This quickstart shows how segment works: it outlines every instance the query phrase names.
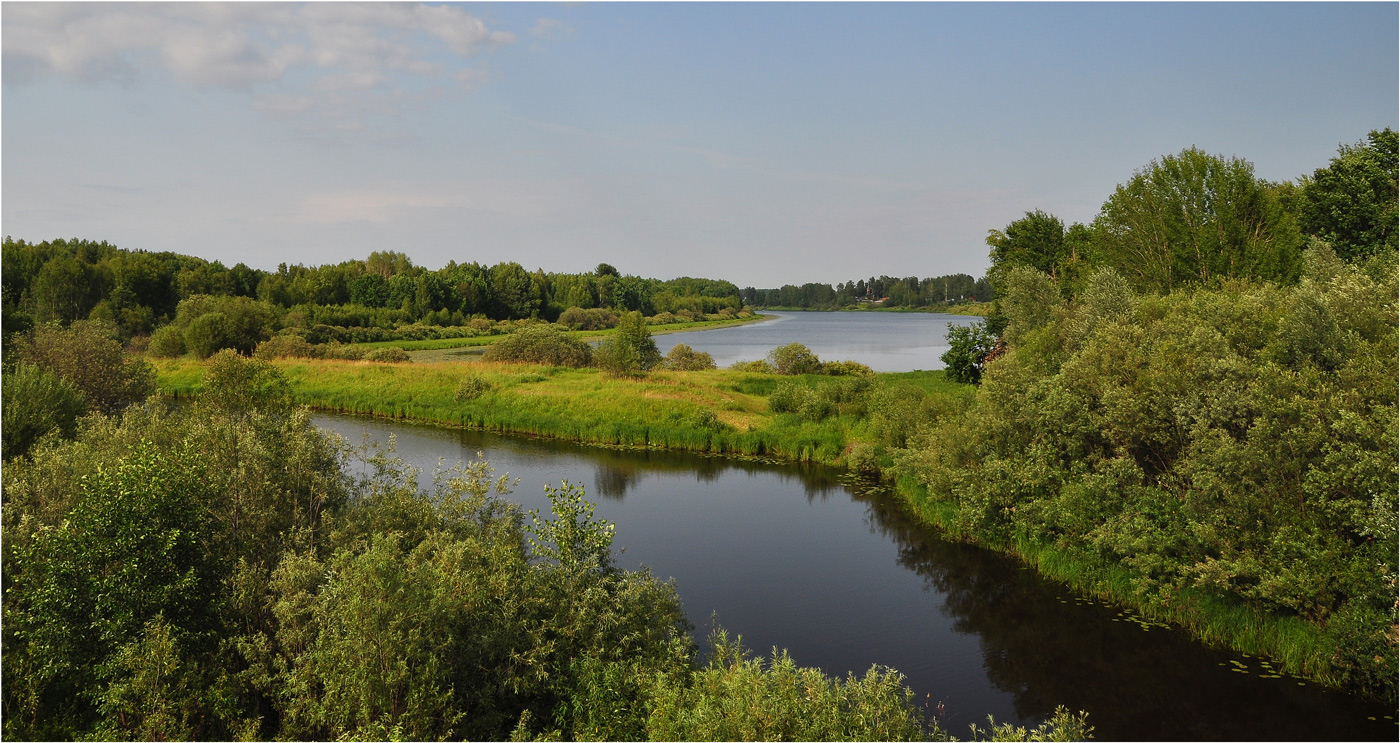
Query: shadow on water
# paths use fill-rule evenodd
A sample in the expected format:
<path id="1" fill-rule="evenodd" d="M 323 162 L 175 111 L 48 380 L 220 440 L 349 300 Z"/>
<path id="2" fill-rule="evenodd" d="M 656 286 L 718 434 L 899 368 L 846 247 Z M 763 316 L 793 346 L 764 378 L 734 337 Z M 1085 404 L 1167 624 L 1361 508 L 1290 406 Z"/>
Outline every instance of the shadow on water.
<path id="1" fill-rule="evenodd" d="M 1011 558 L 968 545 L 946 541 L 911 522 L 889 494 L 868 491 L 854 496 L 868 504 L 868 528 L 898 545 L 898 565 L 922 577 L 925 589 L 944 595 L 943 612 L 953 620 L 954 631 L 980 637 L 985 671 L 996 687 L 1013 695 L 1016 713 L 1024 719 L 1043 719 L 1058 705 L 1088 710 L 1098 739 L 1191 740 L 1395 740 L 1395 710 L 1291 677 L 1261 678 L 1274 673 L 1261 660 L 1204 647 L 1183 632 L 1135 621 L 1131 612 L 1080 597 L 1038 575 Z M 1241 663 L 1249 672 L 1230 670 Z"/>
<path id="2" fill-rule="evenodd" d="M 471 431 L 454 431 L 339 416 L 318 416 L 318 423 L 356 438 L 362 429 L 381 439 L 397 434 L 400 455 L 422 467 L 484 451 L 496 467 L 524 477 L 515 495 L 527 508 L 544 506 L 541 485 L 565 478 L 588 482 L 603 517 L 616 521 L 628 562 L 645 562 L 663 577 L 673 576 L 700 635 L 713 610 L 731 632 L 742 633 L 760 654 L 773 645 L 791 648 L 795 660 L 839 676 L 885 663 L 902 671 L 920 699 L 948 702 L 945 726 L 956 735 L 991 712 L 1000 720 L 1034 725 L 1060 705 L 1088 711 L 1098 739 L 1395 740 L 1395 710 L 1291 677 L 1275 678 L 1261 660 L 1205 648 L 1179 631 L 1142 624 L 1129 613 L 1076 596 L 1003 555 L 946 540 L 910 521 L 890 494 L 829 468 L 658 451 L 614 449 Z"/>

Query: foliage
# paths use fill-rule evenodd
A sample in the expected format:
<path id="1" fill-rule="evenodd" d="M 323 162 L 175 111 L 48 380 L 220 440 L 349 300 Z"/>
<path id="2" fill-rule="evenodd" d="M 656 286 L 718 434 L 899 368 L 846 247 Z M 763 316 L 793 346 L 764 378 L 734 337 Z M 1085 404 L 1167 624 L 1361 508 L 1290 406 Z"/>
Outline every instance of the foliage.
<path id="1" fill-rule="evenodd" d="M 174 358 L 182 355 L 187 351 L 183 333 L 178 327 L 170 325 L 160 327 L 152 334 L 147 350 L 150 355 L 158 357 Z"/>
<path id="2" fill-rule="evenodd" d="M 74 435 L 78 419 L 87 411 L 87 404 L 82 392 L 68 382 L 44 368 L 29 364 L 19 364 L 4 373 L 0 380 L 3 385 L 3 404 L 0 409 L 3 413 L 3 459 L 8 460 L 25 454 L 42 437 L 55 431 L 66 439 Z"/>
<path id="3" fill-rule="evenodd" d="M 688 684 L 656 683 L 646 727 L 650 740 L 923 740 L 926 734 L 912 694 L 896 671 L 872 667 L 863 677 L 849 676 L 843 680 L 831 679 L 818 669 L 798 667 L 786 652 L 776 652 L 769 662 L 749 658 L 739 642 L 721 631 L 711 637 L 712 654 L 708 666 L 694 673 Z"/>
<path id="4" fill-rule="evenodd" d="M 697 352 L 685 344 L 677 344 L 665 355 L 664 364 L 666 368 L 677 371 L 701 371 L 717 368 L 713 358 L 708 352 Z"/>
<path id="5" fill-rule="evenodd" d="M 816 374 L 821 372 L 821 360 L 805 346 L 799 343 L 793 343 L 775 349 L 769 353 L 767 360 L 774 373 L 785 375 Z"/>
<path id="6" fill-rule="evenodd" d="M 615 333 L 601 341 L 595 353 L 595 363 L 612 376 L 634 376 L 649 371 L 661 363 L 661 355 L 640 312 L 631 312 L 622 316 L 617 325 Z"/>
<path id="7" fill-rule="evenodd" d="M 90 321 L 76 321 L 66 330 L 52 323 L 37 326 L 16 344 L 16 355 L 22 360 L 48 370 L 81 392 L 90 407 L 106 413 L 117 412 L 130 403 L 141 401 L 154 391 L 154 369 L 144 360 L 125 358 L 120 343 L 114 339 L 115 330 L 111 325 Z"/>
<path id="8" fill-rule="evenodd" d="M 1272 185 L 1255 178 L 1252 164 L 1238 158 L 1225 159 L 1191 147 L 1179 153 L 1153 161 L 1108 198 L 1093 226 L 1098 265 L 1112 266 L 1140 290 L 1166 293 L 1192 282 L 1205 283 L 1218 278 L 1256 278 L 1290 283 L 1297 280 L 1303 239 L 1294 217 Z"/>
<path id="9" fill-rule="evenodd" d="M 565 309 L 560 315 L 557 322 L 571 330 L 594 330 L 611 328 L 616 326 L 618 322 L 618 316 L 607 308 L 594 308 L 584 309 L 576 306 Z"/>
<path id="10" fill-rule="evenodd" d="M 947 338 L 950 348 L 941 357 L 947 376 L 954 381 L 974 384 L 980 381 L 984 362 L 995 347 L 998 339 L 988 330 L 985 322 L 979 322 L 971 325 L 949 326 L 947 333 Z"/>
<path id="11" fill-rule="evenodd" d="M 556 366 L 579 367 L 588 365 L 592 358 L 592 349 L 584 342 L 568 335 L 552 326 L 539 325 L 525 328 L 509 335 L 489 347 L 482 358 L 488 361 L 501 361 L 546 364 Z"/>
<path id="12" fill-rule="evenodd" d="M 363 357 L 365 361 L 385 363 L 403 363 L 411 360 L 410 354 L 402 348 L 394 347 L 385 347 L 383 348 L 377 348 L 369 352 Z"/>
<path id="13" fill-rule="evenodd" d="M 1390 128 L 1370 132 L 1366 139 L 1354 145 L 1343 145 L 1327 167 L 1315 170 L 1310 178 L 1304 179 L 1300 193 L 1299 222 L 1305 232 L 1328 241 L 1341 257 L 1350 260 L 1367 256 L 1382 250 L 1397 251 L 1397 204 L 1400 200 L 1400 135 Z"/>
<path id="14" fill-rule="evenodd" d="M 490 381 L 477 374 L 466 374 L 461 380 L 457 387 L 454 399 L 460 402 L 477 399 L 490 391 L 495 387 Z"/>
<path id="15" fill-rule="evenodd" d="M 840 361 L 827 361 L 821 362 L 819 373 L 830 376 L 856 376 L 867 377 L 872 376 L 876 373 L 868 365 L 852 360 L 842 360 Z"/>
<path id="16" fill-rule="evenodd" d="M 1322 629 L 1336 649 L 1317 648 L 1314 669 L 1384 695 L 1394 695 L 1395 553 L 1397 290 L 1395 273 L 1369 275 L 1362 267 L 1341 262 L 1320 242 L 1308 251 L 1301 283 L 1292 288 L 1244 283 L 1139 297 L 1115 271 L 1096 271 L 1078 301 L 1062 305 L 1048 277 L 1024 274 L 1001 301 L 1010 318 L 1007 354 L 987 365 L 975 404 L 963 414 L 931 416 L 932 429 L 902 436 L 916 442 L 902 465 L 921 479 L 957 531 L 989 544 L 1045 544 L 1122 567 L 1133 575 L 1134 601 L 1168 609 L 1191 591 L 1201 591 L 1277 615 L 1303 617 Z M 890 406 L 872 400 L 872 412 Z"/>

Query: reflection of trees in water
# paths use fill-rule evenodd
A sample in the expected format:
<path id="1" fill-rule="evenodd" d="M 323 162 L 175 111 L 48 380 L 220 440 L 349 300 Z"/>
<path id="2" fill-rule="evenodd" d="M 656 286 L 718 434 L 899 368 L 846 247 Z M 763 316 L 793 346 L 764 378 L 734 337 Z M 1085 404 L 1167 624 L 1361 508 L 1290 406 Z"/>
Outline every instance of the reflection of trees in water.
<path id="1" fill-rule="evenodd" d="M 595 469 L 593 494 L 599 497 L 604 497 L 616 500 L 622 500 L 630 488 L 634 487 L 640 476 L 635 468 L 627 468 L 604 464 L 599 464 Z"/>
<path id="2" fill-rule="evenodd" d="M 1069 590 L 1046 580 L 1009 557 L 968 545 L 941 540 L 910 520 L 890 496 L 877 494 L 852 495 L 868 505 L 866 521 L 872 532 L 892 540 L 899 549 L 898 564 L 923 578 L 925 587 L 945 596 L 943 612 L 953 619 L 956 631 L 979 636 L 987 675 L 998 688 L 1013 695 L 1016 713 L 1024 718 L 1044 719 L 1059 704 L 1088 711 L 1099 739 L 1296 739 L 1373 738 L 1378 733 L 1395 733 L 1366 720 L 1368 703 L 1314 686 L 1299 687 L 1292 679 L 1259 679 L 1257 674 L 1232 673 L 1218 666 L 1232 656 L 1207 649 L 1180 631 L 1155 628 L 1145 631 L 1130 621 L 1113 622 L 1118 610 L 1092 605 L 1078 606 Z"/>

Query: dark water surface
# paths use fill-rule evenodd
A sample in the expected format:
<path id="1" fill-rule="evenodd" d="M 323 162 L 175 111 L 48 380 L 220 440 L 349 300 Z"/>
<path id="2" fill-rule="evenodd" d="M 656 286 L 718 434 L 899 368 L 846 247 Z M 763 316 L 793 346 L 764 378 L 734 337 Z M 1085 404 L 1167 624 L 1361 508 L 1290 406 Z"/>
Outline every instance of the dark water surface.
<path id="1" fill-rule="evenodd" d="M 882 312 L 764 312 L 776 319 L 720 329 L 655 336 L 658 346 L 664 355 L 676 344 L 684 343 L 696 350 L 710 353 L 721 368 L 740 360 L 749 361 L 764 358 L 773 348 L 795 342 L 805 344 L 824 361 L 853 360 L 869 365 L 878 372 L 899 372 L 942 369 L 941 355 L 948 350 L 946 333 L 949 326 L 973 324 L 981 319 L 976 317 L 916 312 L 906 313 Z"/>
<path id="2" fill-rule="evenodd" d="M 398 455 L 430 474 L 442 459 L 448 466 L 482 451 L 498 472 L 521 478 L 511 498 L 527 509 L 549 510 L 542 488 L 563 479 L 583 484 L 597 505 L 596 516 L 617 523 L 614 547 L 624 568 L 650 567 L 660 578 L 674 578 L 700 641 L 708 634 L 712 616 L 759 654 L 786 647 L 799 664 L 822 667 L 828 674 L 864 673 L 873 663 L 895 667 L 930 708 L 944 704 L 943 725 L 957 736 L 990 714 L 1002 721 L 1033 725 L 1059 705 L 1087 710 L 1099 740 L 1395 740 L 1394 710 L 1293 678 L 1266 679 L 1259 660 L 1204 648 L 1178 631 L 1138 625 L 1114 609 L 1083 600 L 1000 555 L 948 542 L 909 522 L 889 496 L 830 469 L 664 452 L 628 451 L 319 414 L 315 422 L 358 443 L 367 435 L 382 442 L 395 435 Z M 1246 665 L 1248 673 L 1232 671 L 1232 660 Z"/>

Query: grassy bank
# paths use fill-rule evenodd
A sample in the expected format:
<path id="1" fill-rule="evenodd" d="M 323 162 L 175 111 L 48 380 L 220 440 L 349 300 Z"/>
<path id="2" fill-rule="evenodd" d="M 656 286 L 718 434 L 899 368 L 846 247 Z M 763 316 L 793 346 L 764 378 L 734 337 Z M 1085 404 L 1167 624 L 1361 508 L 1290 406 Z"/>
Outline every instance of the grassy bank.
<path id="1" fill-rule="evenodd" d="M 720 370 L 697 372 L 654 372 L 641 379 L 608 378 L 597 370 L 483 362 L 472 364 L 381 364 L 336 360 L 287 360 L 274 362 L 290 382 L 297 401 L 319 410 L 363 414 L 439 425 L 532 435 L 611 446 L 648 447 L 737 455 L 770 456 L 800 461 L 840 464 L 859 421 L 851 416 L 836 416 L 817 422 L 769 412 L 766 397 L 780 379 L 772 375 Z M 168 394 L 184 396 L 198 391 L 203 381 L 203 363 L 191 360 L 156 360 L 159 389 Z M 485 391 L 471 399 L 457 400 L 457 388 L 468 375 L 485 382 Z M 826 379 L 814 378 L 810 383 L 820 386 Z"/>

